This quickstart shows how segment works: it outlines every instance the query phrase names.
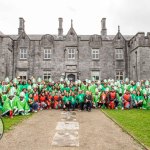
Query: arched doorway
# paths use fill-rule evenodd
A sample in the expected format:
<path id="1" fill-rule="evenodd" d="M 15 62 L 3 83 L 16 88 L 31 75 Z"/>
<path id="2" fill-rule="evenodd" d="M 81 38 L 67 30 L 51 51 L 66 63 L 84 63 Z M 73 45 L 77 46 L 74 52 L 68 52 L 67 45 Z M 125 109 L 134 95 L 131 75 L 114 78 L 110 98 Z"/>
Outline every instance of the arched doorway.
<path id="1" fill-rule="evenodd" d="M 71 74 L 67 75 L 68 80 L 73 81 L 74 83 L 75 79 L 75 75 L 74 74 Z"/>

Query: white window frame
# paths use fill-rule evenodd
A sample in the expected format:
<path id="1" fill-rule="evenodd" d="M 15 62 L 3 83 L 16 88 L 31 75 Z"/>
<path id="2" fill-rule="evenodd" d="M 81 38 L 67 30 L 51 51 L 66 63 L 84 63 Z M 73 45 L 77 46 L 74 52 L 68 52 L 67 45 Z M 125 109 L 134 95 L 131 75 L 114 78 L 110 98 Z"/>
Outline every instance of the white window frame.
<path id="1" fill-rule="evenodd" d="M 26 60 L 27 58 L 27 48 L 23 47 L 21 48 L 20 49 L 20 59 L 22 60 Z"/>
<path id="2" fill-rule="evenodd" d="M 51 79 L 51 72 L 49 71 L 44 71 L 43 74 L 43 79 L 45 80 L 49 80 L 50 77 Z"/>
<path id="3" fill-rule="evenodd" d="M 75 59 L 76 49 L 77 48 L 72 47 L 70 48 L 68 48 L 68 59 L 70 60 L 74 60 Z"/>
<path id="4" fill-rule="evenodd" d="M 91 78 L 93 78 L 94 76 L 95 80 L 100 80 L 100 71 L 92 71 L 91 74 Z"/>
<path id="5" fill-rule="evenodd" d="M 120 48 L 116 49 L 115 50 L 115 57 L 117 60 L 121 60 L 124 59 L 124 55 L 123 50 L 122 48 L 118 49 Z"/>
<path id="6" fill-rule="evenodd" d="M 52 52 L 51 48 L 44 48 L 44 59 L 51 59 L 51 56 Z"/>
<path id="7" fill-rule="evenodd" d="M 99 58 L 99 49 L 92 49 L 92 53 L 91 53 L 93 61 L 94 60 L 100 59 Z"/>
<path id="8" fill-rule="evenodd" d="M 124 80 L 124 71 L 120 70 L 116 70 L 115 77 L 116 80 L 121 80 L 121 81 Z M 121 78 L 122 76 L 122 79 Z"/>

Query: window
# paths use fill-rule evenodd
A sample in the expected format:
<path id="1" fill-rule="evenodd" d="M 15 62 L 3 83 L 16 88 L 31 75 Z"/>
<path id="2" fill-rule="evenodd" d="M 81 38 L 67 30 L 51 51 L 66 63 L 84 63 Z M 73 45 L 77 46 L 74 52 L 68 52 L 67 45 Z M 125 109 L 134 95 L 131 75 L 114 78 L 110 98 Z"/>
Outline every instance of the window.
<path id="1" fill-rule="evenodd" d="M 20 71 L 17 73 L 19 78 L 22 80 L 26 80 L 27 78 L 27 71 Z"/>
<path id="2" fill-rule="evenodd" d="M 98 71 L 92 71 L 91 74 L 91 78 L 94 78 L 96 80 L 100 80 L 100 72 Z"/>
<path id="3" fill-rule="evenodd" d="M 49 48 L 45 48 L 44 51 L 44 59 L 51 59 L 51 49 Z"/>
<path id="4" fill-rule="evenodd" d="M 75 59 L 75 50 L 77 49 L 73 48 L 68 48 L 68 59 Z"/>
<path id="5" fill-rule="evenodd" d="M 19 76 L 21 80 L 26 80 L 27 78 L 27 76 Z"/>
<path id="6" fill-rule="evenodd" d="M 116 80 L 124 80 L 124 75 L 123 71 L 116 71 Z"/>
<path id="7" fill-rule="evenodd" d="M 51 74 L 50 71 L 45 71 L 43 75 L 43 79 L 45 80 L 49 80 L 47 79 L 51 78 Z"/>
<path id="8" fill-rule="evenodd" d="M 20 48 L 20 59 L 27 59 L 27 48 Z"/>
<path id="9" fill-rule="evenodd" d="M 115 49 L 115 53 L 116 59 L 123 59 L 123 49 Z"/>
<path id="10" fill-rule="evenodd" d="M 92 49 L 92 59 L 99 59 L 99 49 Z"/>

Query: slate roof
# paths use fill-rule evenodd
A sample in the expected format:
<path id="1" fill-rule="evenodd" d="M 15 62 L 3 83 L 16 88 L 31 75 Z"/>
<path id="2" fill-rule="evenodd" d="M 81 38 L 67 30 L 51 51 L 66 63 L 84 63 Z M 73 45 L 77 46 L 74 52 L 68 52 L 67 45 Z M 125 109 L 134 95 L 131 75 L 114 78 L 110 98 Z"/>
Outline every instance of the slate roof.
<path id="1" fill-rule="evenodd" d="M 42 36 L 46 34 L 41 35 L 43 34 L 36 34 L 32 35 L 34 34 L 30 34 L 27 36 L 31 39 L 29 40 L 41 40 Z M 78 37 L 80 37 L 81 42 L 83 40 L 84 41 L 88 41 L 92 35 L 78 35 Z M 108 36 L 104 39 L 107 40 L 113 40 L 114 39 L 116 35 L 106 35 Z M 123 36 L 126 40 L 130 40 L 133 36 L 134 35 L 123 35 Z M 7 35 L 10 36 L 13 40 L 17 40 L 19 36 L 17 35 Z M 53 36 L 55 40 L 59 40 L 59 36 L 57 35 L 51 35 Z M 0 33 L 1 35 L 1 31 Z"/>

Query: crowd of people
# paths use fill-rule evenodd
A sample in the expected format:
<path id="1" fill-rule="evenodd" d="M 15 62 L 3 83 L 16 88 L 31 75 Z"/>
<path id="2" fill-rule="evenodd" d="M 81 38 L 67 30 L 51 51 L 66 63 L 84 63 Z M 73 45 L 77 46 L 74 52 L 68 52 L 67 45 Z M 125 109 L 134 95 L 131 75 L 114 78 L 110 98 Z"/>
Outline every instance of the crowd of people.
<path id="1" fill-rule="evenodd" d="M 45 109 L 61 109 L 69 111 L 71 110 L 73 111 L 77 109 L 81 111 L 85 110 L 90 112 L 92 108 L 98 108 L 119 109 L 123 109 L 121 110 L 128 109 L 136 108 L 143 109 L 150 109 L 150 84 L 148 80 L 142 80 L 138 82 L 131 81 L 127 78 L 123 81 L 115 81 L 111 79 L 100 81 L 96 81 L 94 78 L 91 80 L 86 79 L 85 81 L 78 80 L 74 82 L 70 81 L 66 78 L 66 79 L 61 78 L 59 82 L 54 82 L 51 78 L 47 81 L 45 81 L 40 78 L 37 79 L 37 82 L 34 78 L 26 80 L 21 80 L 16 78 L 10 81 L 8 77 L 0 83 L 0 109 L 2 112 L 2 116 L 8 116 L 11 118 L 16 115 L 27 115 L 31 112 L 36 112 Z"/>

